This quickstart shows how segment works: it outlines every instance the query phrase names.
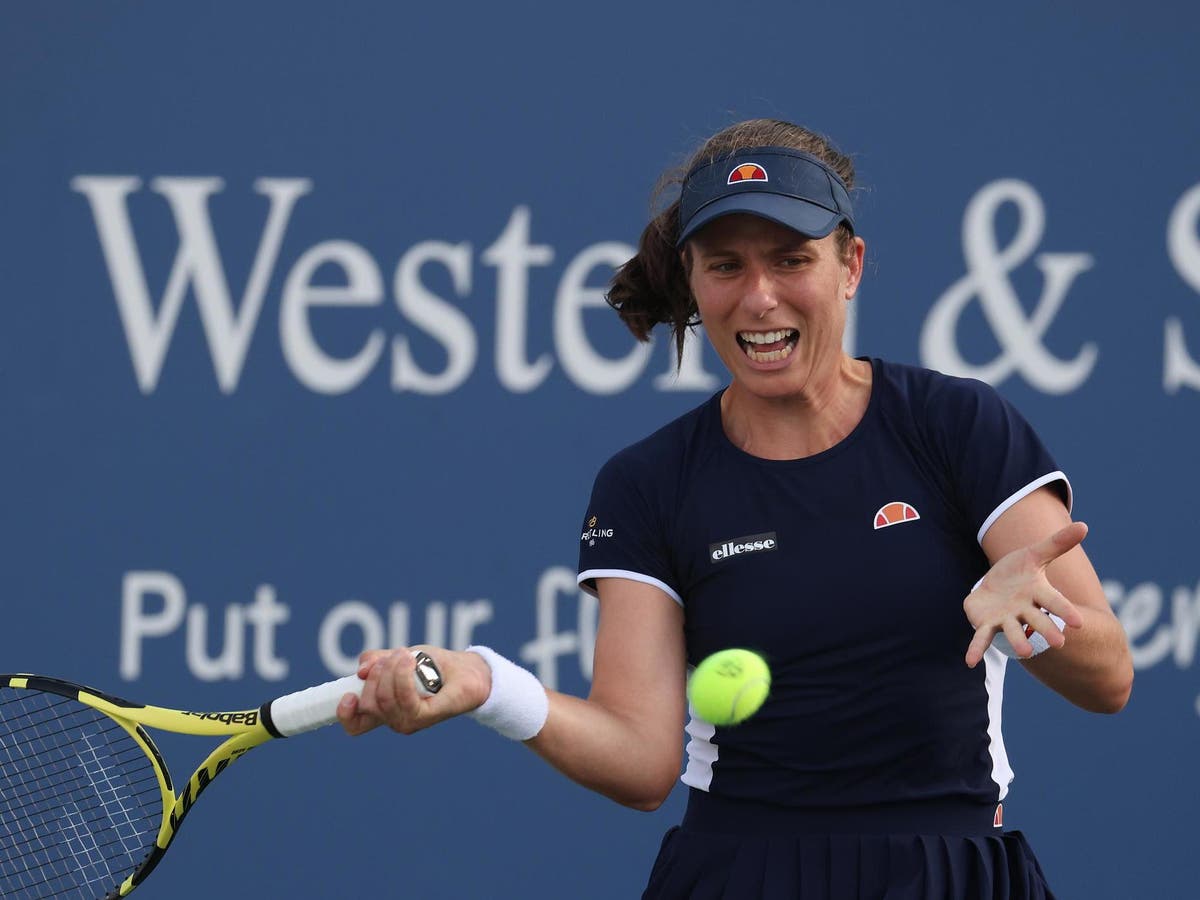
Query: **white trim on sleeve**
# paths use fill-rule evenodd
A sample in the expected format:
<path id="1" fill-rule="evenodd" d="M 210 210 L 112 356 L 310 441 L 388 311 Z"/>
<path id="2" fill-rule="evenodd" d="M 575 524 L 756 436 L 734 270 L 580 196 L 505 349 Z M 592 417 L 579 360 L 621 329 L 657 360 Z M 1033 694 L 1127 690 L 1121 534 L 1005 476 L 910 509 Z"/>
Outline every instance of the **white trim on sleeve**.
<path id="1" fill-rule="evenodd" d="M 986 519 L 977 533 L 977 541 L 980 545 L 986 533 L 1000 516 L 1019 501 L 1044 485 L 1060 480 L 1065 484 L 1067 492 L 1067 512 L 1071 512 L 1073 497 L 1070 482 L 1062 471 L 1054 471 L 1034 480 L 1017 491 L 1004 500 Z"/>
<path id="2" fill-rule="evenodd" d="M 578 574 L 577 581 L 582 590 L 596 597 L 598 593 L 591 587 L 583 583 L 587 580 L 598 578 L 621 578 L 651 585 L 660 589 L 675 601 L 682 608 L 684 604 L 681 597 L 674 589 L 660 580 L 644 574 L 627 570 L 615 569 L 590 569 Z"/>

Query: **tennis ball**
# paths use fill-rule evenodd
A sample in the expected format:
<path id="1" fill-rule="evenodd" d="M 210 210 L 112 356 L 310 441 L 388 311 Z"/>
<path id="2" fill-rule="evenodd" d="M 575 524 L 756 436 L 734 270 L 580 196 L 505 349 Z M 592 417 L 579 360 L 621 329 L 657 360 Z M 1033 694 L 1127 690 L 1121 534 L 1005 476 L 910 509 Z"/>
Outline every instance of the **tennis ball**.
<path id="1" fill-rule="evenodd" d="M 695 668 L 688 682 L 688 698 L 697 715 L 713 725 L 726 726 L 740 723 L 756 713 L 769 694 L 771 679 L 770 670 L 762 657 L 750 650 L 734 648 L 720 651 L 708 656 Z"/>

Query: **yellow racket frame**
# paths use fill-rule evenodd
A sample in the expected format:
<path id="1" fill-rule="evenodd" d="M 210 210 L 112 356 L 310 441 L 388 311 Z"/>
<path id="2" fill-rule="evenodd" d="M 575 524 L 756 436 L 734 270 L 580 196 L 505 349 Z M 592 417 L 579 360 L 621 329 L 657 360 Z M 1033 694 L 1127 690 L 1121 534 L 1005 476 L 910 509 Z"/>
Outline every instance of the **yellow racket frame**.
<path id="1" fill-rule="evenodd" d="M 125 897 L 150 874 L 175 837 L 185 817 L 199 796 L 220 773 L 249 750 L 276 737 L 264 724 L 262 709 L 227 712 L 192 712 L 134 703 L 63 680 L 33 675 L 7 676 L 1 683 L 13 688 L 41 690 L 74 699 L 110 717 L 128 733 L 150 760 L 157 779 L 163 805 L 162 817 L 154 847 L 133 873 L 122 882 L 115 896 Z M 179 734 L 228 738 L 213 750 L 195 771 L 177 795 L 161 752 L 142 726 Z"/>

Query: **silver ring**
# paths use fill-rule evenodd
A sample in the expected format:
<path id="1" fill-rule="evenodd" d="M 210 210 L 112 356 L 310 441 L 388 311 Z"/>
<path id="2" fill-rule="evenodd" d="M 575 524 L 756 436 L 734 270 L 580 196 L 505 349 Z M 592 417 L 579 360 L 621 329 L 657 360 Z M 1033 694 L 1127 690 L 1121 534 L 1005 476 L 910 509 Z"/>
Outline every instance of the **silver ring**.
<path id="1" fill-rule="evenodd" d="M 423 688 L 431 694 L 435 694 L 440 691 L 444 683 L 441 673 L 432 657 L 423 651 L 414 652 L 415 669 L 416 675 Z"/>

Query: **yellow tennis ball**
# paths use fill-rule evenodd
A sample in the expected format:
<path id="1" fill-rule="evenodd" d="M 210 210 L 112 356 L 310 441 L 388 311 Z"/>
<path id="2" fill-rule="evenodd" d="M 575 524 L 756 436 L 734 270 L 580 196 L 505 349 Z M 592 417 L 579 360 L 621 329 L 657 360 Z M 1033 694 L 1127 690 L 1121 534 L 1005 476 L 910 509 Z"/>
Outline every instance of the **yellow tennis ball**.
<path id="1" fill-rule="evenodd" d="M 720 651 L 708 656 L 695 668 L 688 682 L 688 698 L 697 715 L 713 725 L 726 726 L 742 722 L 757 712 L 769 694 L 771 682 L 770 670 L 763 658 L 750 650 L 734 648 Z"/>

